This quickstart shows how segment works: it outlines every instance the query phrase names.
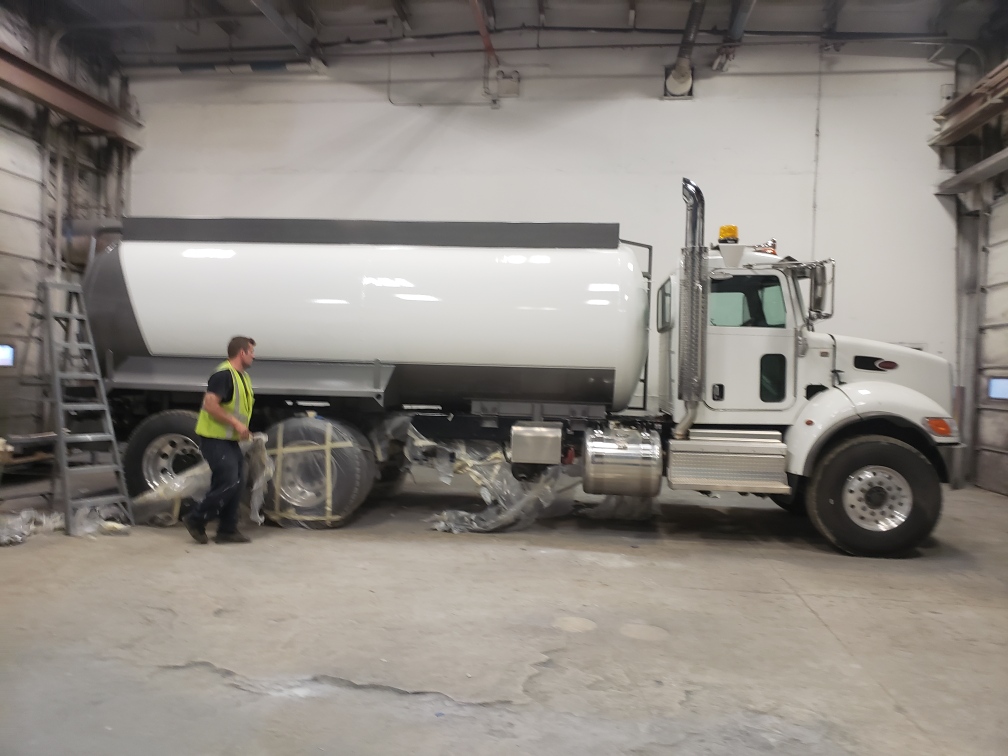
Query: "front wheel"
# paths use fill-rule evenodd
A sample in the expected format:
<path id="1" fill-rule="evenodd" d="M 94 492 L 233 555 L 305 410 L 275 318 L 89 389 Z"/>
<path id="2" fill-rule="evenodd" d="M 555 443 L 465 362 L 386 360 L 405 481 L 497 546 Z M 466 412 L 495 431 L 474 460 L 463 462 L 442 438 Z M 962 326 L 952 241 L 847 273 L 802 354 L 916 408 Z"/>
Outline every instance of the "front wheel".
<path id="1" fill-rule="evenodd" d="M 933 531 L 941 514 L 942 492 L 938 474 L 925 456 L 908 444 L 886 436 L 867 436 L 848 440 L 832 450 L 818 463 L 807 489 L 808 512 L 817 529 L 838 548 L 850 554 L 862 556 L 882 556 L 895 555 L 916 547 Z"/>

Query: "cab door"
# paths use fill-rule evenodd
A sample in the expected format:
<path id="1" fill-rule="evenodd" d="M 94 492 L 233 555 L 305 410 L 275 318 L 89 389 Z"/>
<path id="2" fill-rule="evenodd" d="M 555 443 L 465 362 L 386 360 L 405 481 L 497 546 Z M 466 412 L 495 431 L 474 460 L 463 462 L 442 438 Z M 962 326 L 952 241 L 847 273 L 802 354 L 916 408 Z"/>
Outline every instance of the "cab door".
<path id="1" fill-rule="evenodd" d="M 795 373 L 796 347 L 794 314 L 788 311 L 787 283 L 777 271 L 733 271 L 715 270 L 712 274 L 708 305 L 706 388 L 705 403 L 711 410 L 758 411 L 786 409 L 795 404 Z"/>

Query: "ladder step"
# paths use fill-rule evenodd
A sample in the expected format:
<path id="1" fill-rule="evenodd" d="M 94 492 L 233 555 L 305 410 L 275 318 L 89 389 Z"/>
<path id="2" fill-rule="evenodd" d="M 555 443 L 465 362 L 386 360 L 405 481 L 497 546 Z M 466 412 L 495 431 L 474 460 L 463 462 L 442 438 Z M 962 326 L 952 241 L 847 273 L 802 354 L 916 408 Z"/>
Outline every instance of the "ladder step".
<path id="1" fill-rule="evenodd" d="M 114 472 L 121 473 L 120 466 L 113 464 L 100 464 L 98 465 L 81 465 L 77 466 L 71 465 L 67 467 L 67 473 L 97 473 Z"/>
<path id="2" fill-rule="evenodd" d="M 113 435 L 106 433 L 84 433 L 80 434 L 67 434 L 62 438 L 67 444 L 88 443 L 111 442 L 115 440 Z"/>
<path id="3" fill-rule="evenodd" d="M 56 311 L 51 313 L 51 316 L 55 319 L 70 319 L 82 321 L 86 321 L 86 317 L 81 313 L 75 313 L 64 311 Z"/>
<path id="4" fill-rule="evenodd" d="M 53 341 L 54 345 L 62 349 L 68 349 L 72 347 L 77 347 L 83 350 L 88 350 L 94 353 L 95 349 L 90 343 L 83 341 Z"/>
<path id="5" fill-rule="evenodd" d="M 103 411 L 106 409 L 106 405 L 102 403 L 63 403 L 63 410 L 66 412 L 94 412 Z"/>
<path id="6" fill-rule="evenodd" d="M 57 376 L 59 380 L 98 380 L 102 377 L 99 373 L 89 372 L 66 372 L 68 373 L 58 372 Z"/>
<path id="7" fill-rule="evenodd" d="M 122 494 L 113 494 L 111 495 L 93 496 L 76 499 L 71 499 L 68 503 L 71 509 L 80 509 L 92 507 L 98 507 L 110 504 L 119 504 L 125 507 L 129 501 L 129 497 Z"/>
<path id="8" fill-rule="evenodd" d="M 82 293 L 82 288 L 80 284 L 71 282 L 44 281 L 44 285 L 49 289 Z"/>

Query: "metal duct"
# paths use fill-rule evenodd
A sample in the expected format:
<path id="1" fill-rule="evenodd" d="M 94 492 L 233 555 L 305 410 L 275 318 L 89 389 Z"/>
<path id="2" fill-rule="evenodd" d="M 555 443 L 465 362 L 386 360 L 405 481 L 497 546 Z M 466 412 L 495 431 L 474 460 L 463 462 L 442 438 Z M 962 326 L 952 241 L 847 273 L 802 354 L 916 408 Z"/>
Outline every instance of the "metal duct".
<path id="1" fill-rule="evenodd" d="M 669 94 L 675 96 L 684 96 L 690 93 L 693 81 L 691 57 L 705 7 L 706 0 L 693 0 L 686 23 L 678 55 L 674 65 L 666 80 L 666 89 Z"/>
<path id="2" fill-rule="evenodd" d="M 703 242 L 704 230 L 704 198 L 699 186 L 684 177 L 682 186 L 683 196 L 687 208 L 686 231 L 686 245 L 683 250 L 680 274 L 680 332 L 679 336 L 678 397 L 687 404 L 687 414 L 675 429 L 675 438 L 685 438 L 689 428 L 694 421 L 705 391 L 705 341 L 708 312 L 707 290 L 708 286 L 708 259 Z"/>

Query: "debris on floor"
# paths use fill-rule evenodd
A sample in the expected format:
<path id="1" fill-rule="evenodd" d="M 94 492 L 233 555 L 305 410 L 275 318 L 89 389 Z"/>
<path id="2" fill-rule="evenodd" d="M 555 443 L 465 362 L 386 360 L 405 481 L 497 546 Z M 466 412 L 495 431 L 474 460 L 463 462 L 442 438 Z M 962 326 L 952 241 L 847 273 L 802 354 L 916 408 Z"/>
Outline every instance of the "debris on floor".
<path id="1" fill-rule="evenodd" d="M 33 535 L 65 530 L 65 515 L 59 512 L 46 512 L 34 509 L 26 509 L 17 513 L 0 516 L 0 546 L 19 545 Z M 131 529 L 129 525 L 110 519 L 118 514 L 118 510 L 103 511 L 99 509 L 91 508 L 78 510 L 75 514 L 75 532 L 78 536 L 99 534 L 112 535 L 124 535 L 129 533 Z"/>
<path id="2" fill-rule="evenodd" d="M 529 526 L 554 499 L 561 471 L 561 465 L 549 466 L 532 480 L 525 481 L 515 478 L 502 446 L 498 443 L 477 441 L 442 443 L 428 440 L 411 428 L 407 452 L 410 463 L 432 467 L 438 472 L 441 482 L 450 485 L 456 475 L 467 475 L 477 484 L 486 508 L 476 513 L 459 510 L 448 510 L 435 516 L 431 521 L 434 530 L 454 533 L 477 532 L 493 532 L 512 527 L 520 528 Z"/>

